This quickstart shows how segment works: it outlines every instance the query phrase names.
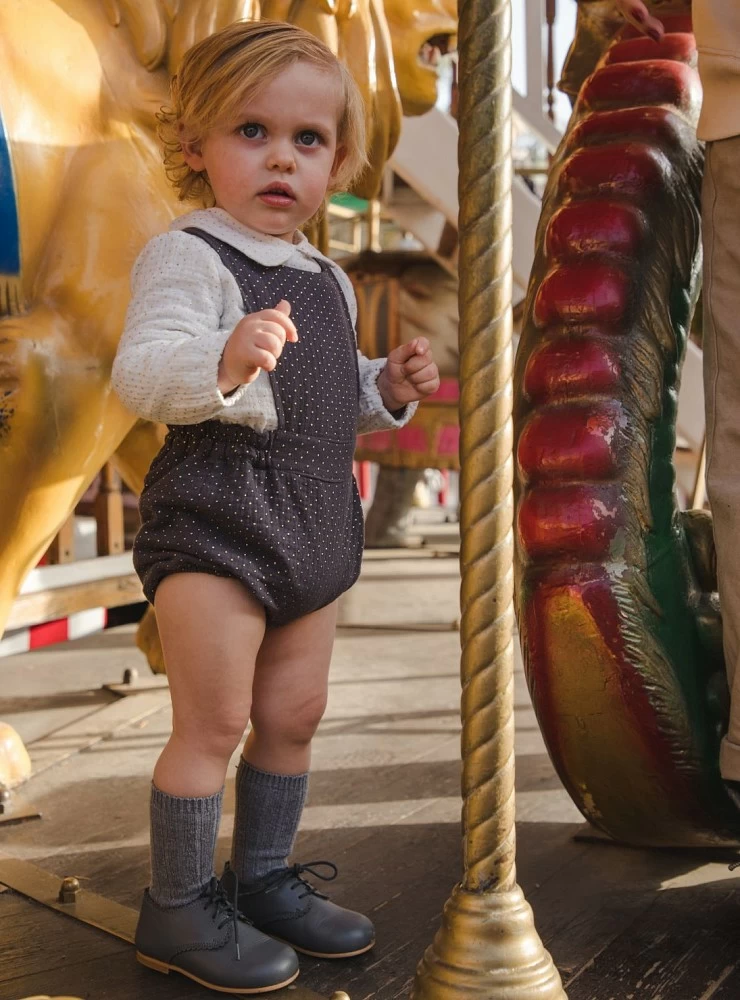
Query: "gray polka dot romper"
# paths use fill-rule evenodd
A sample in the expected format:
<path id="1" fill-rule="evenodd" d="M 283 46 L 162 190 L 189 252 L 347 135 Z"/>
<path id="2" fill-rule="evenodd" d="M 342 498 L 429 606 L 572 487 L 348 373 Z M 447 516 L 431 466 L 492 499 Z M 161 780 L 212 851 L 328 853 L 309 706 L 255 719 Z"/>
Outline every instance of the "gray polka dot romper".
<path id="1" fill-rule="evenodd" d="M 214 247 L 240 287 L 247 313 L 274 307 L 281 298 L 289 300 L 300 341 L 286 346 L 275 370 L 270 375 L 278 420 L 277 430 L 260 433 L 249 427 L 210 420 L 200 424 L 170 427 L 164 446 L 151 465 L 140 501 L 142 525 L 134 545 L 134 564 L 150 603 L 163 577 L 174 573 L 197 572 L 238 579 L 265 608 L 268 625 L 280 626 L 331 603 L 354 583 L 359 575 L 363 543 L 362 510 L 352 471 L 359 405 L 358 365 L 354 333 L 344 296 L 328 265 L 320 261 L 321 273 L 258 264 L 231 246 L 202 231 L 187 229 Z"/>

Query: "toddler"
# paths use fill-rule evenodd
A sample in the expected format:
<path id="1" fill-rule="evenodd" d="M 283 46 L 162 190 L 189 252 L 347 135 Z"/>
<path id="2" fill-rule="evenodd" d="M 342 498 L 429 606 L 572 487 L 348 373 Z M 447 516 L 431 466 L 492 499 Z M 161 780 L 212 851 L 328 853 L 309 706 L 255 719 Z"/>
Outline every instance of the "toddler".
<path id="1" fill-rule="evenodd" d="M 307 790 L 311 741 L 325 708 L 338 598 L 359 575 L 363 542 L 362 510 L 351 470 L 357 433 L 404 426 L 419 399 L 438 390 L 438 373 L 425 338 L 418 338 L 374 362 L 357 354 L 354 329 L 356 306 L 350 282 L 340 268 L 310 245 L 299 229 L 320 212 L 329 192 L 347 188 L 365 165 L 364 110 L 354 79 L 323 43 L 294 25 L 267 21 L 235 23 L 189 49 L 173 82 L 171 106 L 160 115 L 166 170 L 180 197 L 208 206 L 179 218 L 144 247 L 132 274 L 132 299 L 113 371 L 113 386 L 132 413 L 168 425 L 169 433 L 147 476 L 140 503 L 142 526 L 134 546 L 135 566 L 149 601 L 155 606 L 171 691 L 174 730 L 155 767 L 151 795 L 151 884 L 145 894 L 136 935 L 138 961 L 160 972 L 176 971 L 214 989 L 236 993 L 264 992 L 285 986 L 299 974 L 296 950 L 326 959 L 361 954 L 374 946 L 374 928 L 367 917 L 335 905 L 303 876 L 332 879 L 337 871 L 330 862 L 288 865 Z M 219 880 L 212 873 L 227 765 L 252 720 L 235 781 L 236 803 L 231 861 Z"/>

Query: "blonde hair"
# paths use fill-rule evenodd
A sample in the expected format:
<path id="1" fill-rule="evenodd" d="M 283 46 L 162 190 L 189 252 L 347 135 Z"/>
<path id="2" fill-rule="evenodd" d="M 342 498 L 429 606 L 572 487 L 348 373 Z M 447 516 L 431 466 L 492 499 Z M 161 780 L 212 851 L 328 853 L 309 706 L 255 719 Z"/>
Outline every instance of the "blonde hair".
<path id="1" fill-rule="evenodd" d="M 331 184 L 331 191 L 347 190 L 367 166 L 365 143 L 365 111 L 362 96 L 348 69 L 323 42 L 298 26 L 276 21 L 239 21 L 209 36 L 189 49 L 171 83 L 171 104 L 158 114 L 159 134 L 164 146 L 165 172 L 181 200 L 198 200 L 207 205 L 213 205 L 213 194 L 205 172 L 196 172 L 184 161 L 182 144 L 202 141 L 211 130 L 238 124 L 240 107 L 281 72 L 300 61 L 336 74 L 343 101 L 337 132 L 337 149 L 342 158 Z"/>

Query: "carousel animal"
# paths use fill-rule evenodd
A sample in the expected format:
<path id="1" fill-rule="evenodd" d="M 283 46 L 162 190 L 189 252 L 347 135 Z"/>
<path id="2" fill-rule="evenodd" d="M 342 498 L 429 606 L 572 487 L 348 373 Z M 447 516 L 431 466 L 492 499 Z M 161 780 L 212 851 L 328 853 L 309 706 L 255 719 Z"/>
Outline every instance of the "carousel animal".
<path id="1" fill-rule="evenodd" d="M 719 744 L 727 724 L 727 698 L 710 515 L 702 511 L 678 511 L 673 459 L 680 369 L 700 284 L 701 260 L 699 198 L 703 153 L 694 131 L 701 99 L 690 15 L 684 5 L 657 4 L 668 30 L 660 44 L 638 36 L 612 16 L 611 4 L 595 0 L 581 4 L 576 41 L 565 73 L 566 89 L 577 97 L 572 118 L 555 159 L 544 200 L 515 373 L 516 596 L 525 669 L 540 725 L 561 780 L 589 822 L 620 842 L 664 846 L 737 845 L 740 820 L 719 775 Z"/>

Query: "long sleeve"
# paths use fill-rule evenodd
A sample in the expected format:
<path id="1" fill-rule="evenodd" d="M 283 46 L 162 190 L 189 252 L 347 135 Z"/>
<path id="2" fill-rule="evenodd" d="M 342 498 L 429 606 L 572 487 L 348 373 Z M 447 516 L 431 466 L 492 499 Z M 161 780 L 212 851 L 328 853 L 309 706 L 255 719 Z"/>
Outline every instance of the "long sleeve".
<path id="1" fill-rule="evenodd" d="M 415 402 L 407 405 L 395 415 L 386 408 L 377 386 L 377 380 L 386 365 L 386 359 L 369 359 L 358 351 L 358 356 L 360 383 L 360 408 L 358 426 L 358 433 L 363 434 L 379 430 L 396 429 L 403 427 L 411 420 L 419 403 Z"/>
<path id="2" fill-rule="evenodd" d="M 223 325 L 224 301 L 223 275 L 216 254 L 202 241 L 190 234 L 174 231 L 157 236 L 148 243 L 138 258 L 132 273 L 132 298 L 128 309 L 124 331 L 113 366 L 112 379 L 114 388 L 125 406 L 138 416 L 169 424 L 192 424 L 219 417 L 225 409 L 233 406 L 250 387 L 242 386 L 225 398 L 217 386 L 219 360 L 235 324 Z"/>

